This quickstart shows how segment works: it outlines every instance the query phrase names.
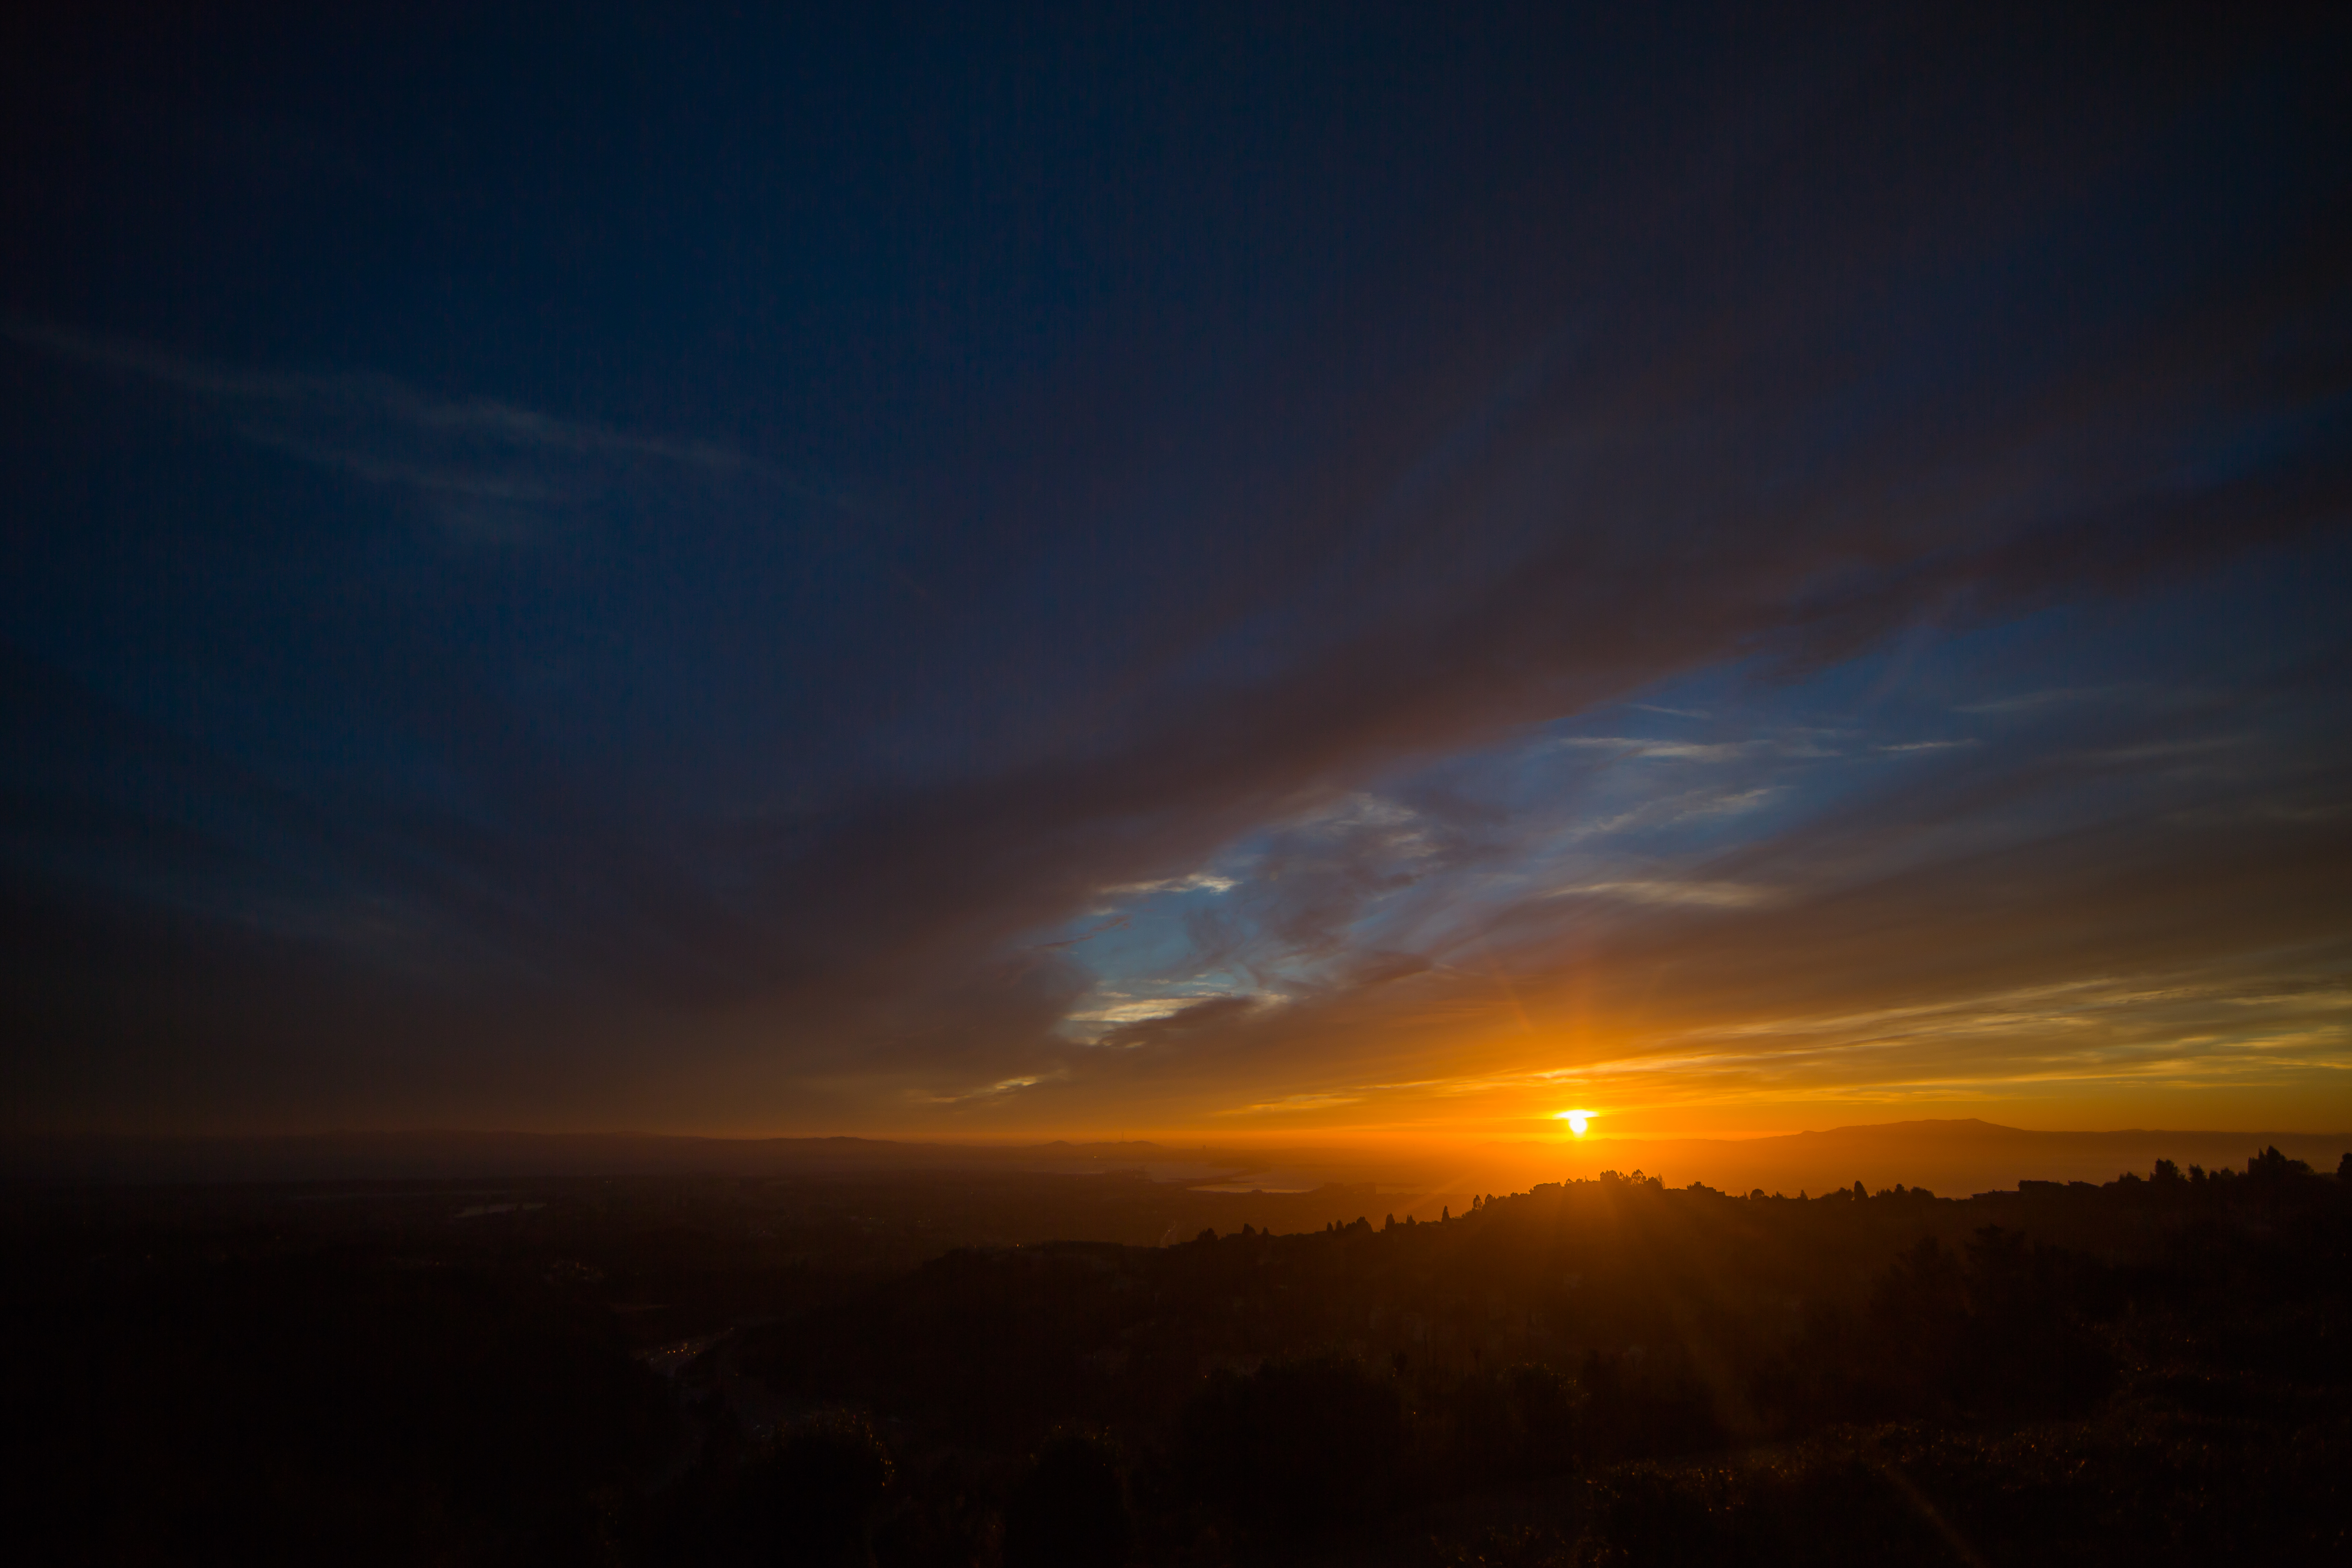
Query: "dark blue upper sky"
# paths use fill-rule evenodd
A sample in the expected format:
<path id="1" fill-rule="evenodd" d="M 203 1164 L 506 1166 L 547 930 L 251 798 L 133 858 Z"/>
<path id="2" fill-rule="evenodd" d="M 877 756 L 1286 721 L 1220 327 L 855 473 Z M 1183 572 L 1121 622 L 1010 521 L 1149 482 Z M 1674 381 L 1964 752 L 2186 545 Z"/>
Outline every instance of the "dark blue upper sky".
<path id="1" fill-rule="evenodd" d="M 1055 1129 L 1526 1128 L 1564 1096 L 1639 1125 L 1781 1127 L 1937 1103 L 2056 1123 L 2341 1124 L 2348 1112 L 2346 518 L 2352 451 L 2352 29 L 2329 7 L 2234 16 L 2098 8 L 1823 8 L 1794 23 L 1733 7 L 859 9 L 823 15 L 578 6 L 343 8 L 305 16 L 102 7 L 6 25 L 0 326 L 9 563 L 0 597 L 10 1107 L 21 1126 L 551 1125 L 995 1133 Z"/>

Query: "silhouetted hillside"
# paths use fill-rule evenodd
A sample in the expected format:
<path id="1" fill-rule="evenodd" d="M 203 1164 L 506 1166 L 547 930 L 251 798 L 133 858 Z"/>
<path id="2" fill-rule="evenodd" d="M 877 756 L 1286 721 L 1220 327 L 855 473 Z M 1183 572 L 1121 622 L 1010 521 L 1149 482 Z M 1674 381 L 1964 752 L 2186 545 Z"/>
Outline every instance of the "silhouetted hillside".
<path id="1" fill-rule="evenodd" d="M 40 1562 L 301 1561 L 668 1563 L 1472 1563 L 2339 1561 L 2352 1538 L 2352 1180 L 2265 1150 L 2238 1168 L 2163 1163 L 2102 1184 L 2041 1183 L 1958 1200 L 1908 1185 L 1772 1197 L 1619 1172 L 1470 1202 L 1433 1224 L 1388 1214 L 1369 1187 L 1284 1196 L 1207 1194 L 1134 1177 L 919 1173 L 16 1193 L 5 1252 L 8 1326 L 26 1352 L 11 1383 L 7 1510 Z M 1152 1246 L 1170 1214 L 1318 1203 L 1339 1211 L 1280 1235 L 1248 1220 Z M 1045 1239 L 1065 1226 L 1136 1240 Z"/>

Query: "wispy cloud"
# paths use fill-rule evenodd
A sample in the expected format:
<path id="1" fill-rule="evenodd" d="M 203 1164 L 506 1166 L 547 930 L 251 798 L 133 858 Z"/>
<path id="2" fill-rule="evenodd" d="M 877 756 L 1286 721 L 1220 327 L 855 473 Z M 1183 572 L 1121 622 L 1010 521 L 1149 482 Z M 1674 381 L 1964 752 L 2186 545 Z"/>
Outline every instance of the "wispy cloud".
<path id="1" fill-rule="evenodd" d="M 1318 1110 L 1362 1102 L 1362 1096 L 1332 1093 L 1303 1093 L 1285 1097 L 1278 1100 L 1230 1109 L 1220 1113 L 1229 1115 L 1251 1115 Z"/>
<path id="2" fill-rule="evenodd" d="M 256 446 L 369 484 L 413 492 L 450 531 L 490 542 L 520 542 L 533 520 L 650 481 L 743 482 L 788 491 L 805 500 L 838 501 L 719 443 L 639 434 L 593 421 L 567 419 L 490 397 L 440 397 L 389 376 L 363 372 L 310 373 L 228 367 L 144 344 L 41 323 L 10 320 L 0 330 L 10 340 L 89 372 L 120 375 L 194 398 L 220 414 L 235 435 Z"/>
<path id="3" fill-rule="evenodd" d="M 1771 901 L 1777 895 L 1773 889 L 1728 882 L 1681 881 L 1656 879 L 1627 879 L 1594 882 L 1555 889 L 1547 896 L 1553 899 L 1584 896 L 1621 899 L 1642 904 L 1721 909 L 1750 908 Z"/>
<path id="4" fill-rule="evenodd" d="M 1770 747 L 1768 742 L 1692 742 L 1612 736 L 1573 736 L 1559 738 L 1551 744 L 1562 749 L 1604 752 L 1628 759 L 1660 759 L 1715 763 L 1727 763 L 1755 757 Z"/>
<path id="5" fill-rule="evenodd" d="M 1158 880 L 1116 884 L 1099 889 L 1105 896 L 1145 896 L 1162 893 L 1181 893 L 1200 891 L 1225 893 L 1237 885 L 1234 878 L 1205 870 Z"/>
<path id="6" fill-rule="evenodd" d="M 914 1097 L 923 1102 L 944 1106 L 961 1106 L 998 1100 L 1048 1081 L 1044 1074 L 1008 1078 L 957 1093 L 942 1095 L 917 1091 Z"/>
<path id="7" fill-rule="evenodd" d="M 2131 689 L 2124 684 L 2105 686 L 2053 688 L 1957 705 L 1952 711 L 1978 715 L 2002 715 L 2104 700 L 2122 694 Z"/>
<path id="8" fill-rule="evenodd" d="M 1072 1012 L 1067 1016 L 1072 1022 L 1119 1025 L 1131 1024 L 1171 1016 L 1204 999 L 1197 994 L 1119 1000 Z"/>

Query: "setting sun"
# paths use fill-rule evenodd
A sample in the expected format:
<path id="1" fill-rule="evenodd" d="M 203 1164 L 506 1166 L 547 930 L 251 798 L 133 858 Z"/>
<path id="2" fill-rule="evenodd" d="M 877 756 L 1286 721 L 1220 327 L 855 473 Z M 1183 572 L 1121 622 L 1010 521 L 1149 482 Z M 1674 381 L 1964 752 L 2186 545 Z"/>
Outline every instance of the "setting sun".
<path id="1" fill-rule="evenodd" d="M 1581 1137 L 1586 1133 L 1591 1118 L 1597 1113 L 1582 1109 L 1573 1109 L 1557 1113 L 1556 1120 L 1565 1121 L 1575 1136 Z"/>

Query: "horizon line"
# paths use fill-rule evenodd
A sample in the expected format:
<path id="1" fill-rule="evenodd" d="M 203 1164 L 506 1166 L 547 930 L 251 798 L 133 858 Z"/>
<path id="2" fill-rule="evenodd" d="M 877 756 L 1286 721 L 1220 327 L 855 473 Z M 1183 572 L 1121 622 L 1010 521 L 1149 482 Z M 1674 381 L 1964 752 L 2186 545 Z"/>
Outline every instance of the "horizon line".
<path id="1" fill-rule="evenodd" d="M 1743 1143 L 1917 1127 L 1971 1128 L 2037 1137 L 2352 1137 L 2352 1129 L 2264 1127 L 2152 1127 L 2034 1129 L 1969 1118 L 1918 1118 L 1759 1133 L 1628 1134 L 1592 1132 L 1583 1135 L 1393 1133 L 1328 1138 L 1221 1138 L 1203 1133 L 1171 1132 L 1155 1137 L 1015 1137 L 954 1140 L 902 1137 L 864 1132 L 808 1133 L 706 1132 L 658 1131 L 635 1128 L 562 1130 L 419 1125 L 379 1128 L 339 1127 L 310 1131 L 241 1131 L 0 1130 L 0 1142 L 247 1142 L 423 1137 L 657 1140 L 728 1143 L 866 1142 L 916 1148 L 1011 1150 L 1059 1147 L 1165 1147 L 1165 1140 L 1181 1139 L 1199 1147 L 1291 1148 L 1349 1148 L 1391 1142 L 1569 1149 L 1604 1143 Z"/>

